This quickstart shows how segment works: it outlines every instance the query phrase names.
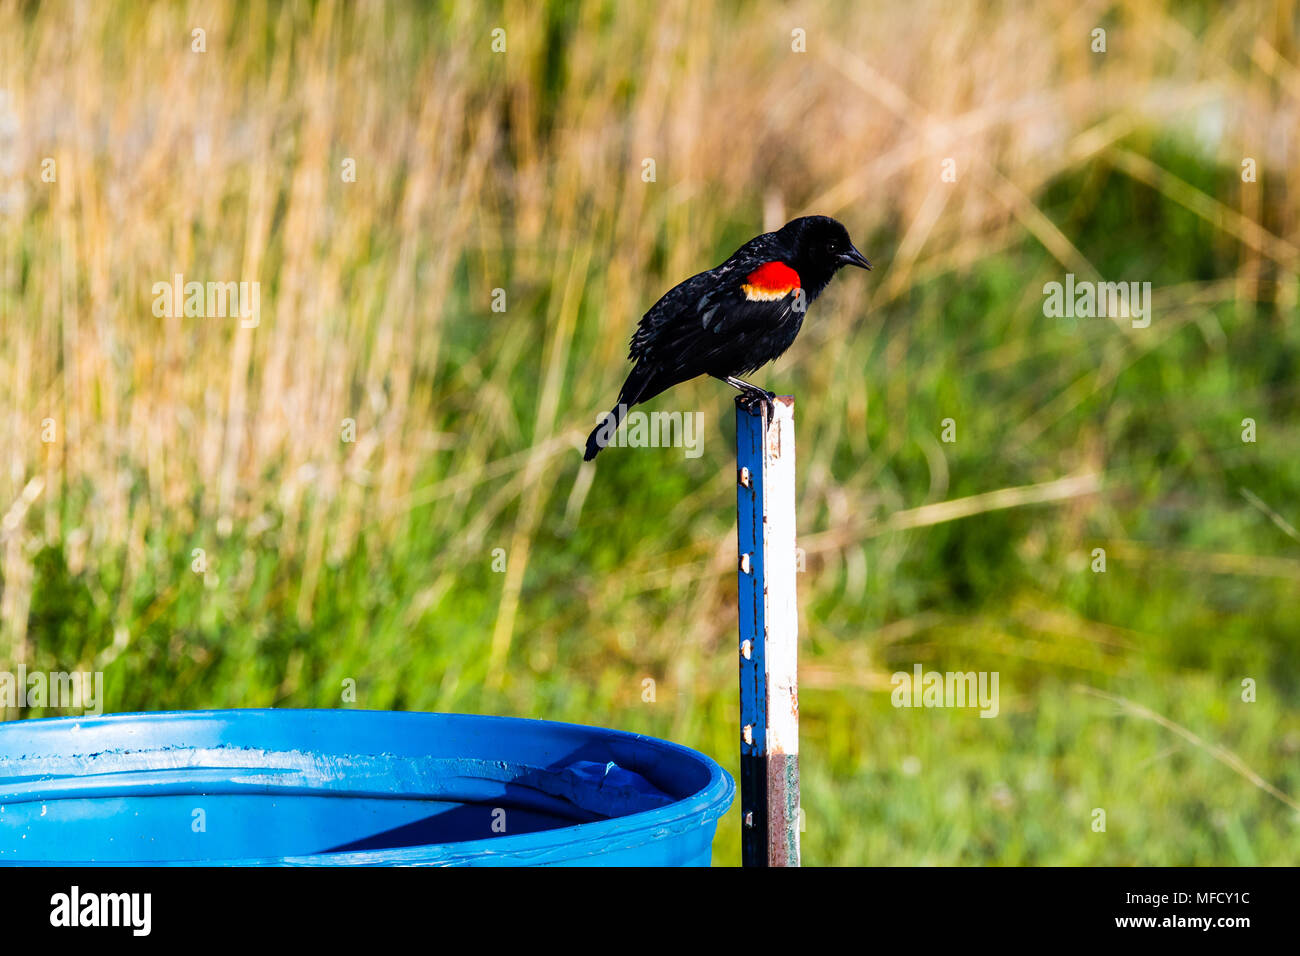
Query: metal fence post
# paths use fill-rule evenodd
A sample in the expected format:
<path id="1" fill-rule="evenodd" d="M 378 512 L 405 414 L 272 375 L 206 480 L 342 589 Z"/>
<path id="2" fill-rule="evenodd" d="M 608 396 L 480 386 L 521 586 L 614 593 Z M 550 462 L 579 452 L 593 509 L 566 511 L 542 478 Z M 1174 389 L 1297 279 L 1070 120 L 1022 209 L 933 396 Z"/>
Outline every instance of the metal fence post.
<path id="1" fill-rule="evenodd" d="M 766 408 L 745 409 L 737 399 L 738 588 L 741 739 L 742 862 L 746 866 L 799 866 L 799 813 L 795 487 L 794 398 L 777 397 L 771 423 Z"/>

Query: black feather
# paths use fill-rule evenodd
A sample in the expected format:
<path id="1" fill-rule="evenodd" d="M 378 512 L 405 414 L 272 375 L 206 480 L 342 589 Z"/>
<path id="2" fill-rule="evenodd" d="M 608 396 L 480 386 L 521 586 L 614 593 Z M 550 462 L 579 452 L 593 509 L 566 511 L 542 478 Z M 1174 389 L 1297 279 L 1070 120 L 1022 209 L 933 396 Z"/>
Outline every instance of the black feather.
<path id="1" fill-rule="evenodd" d="M 591 461 L 613 435 L 627 410 L 679 383 L 706 374 L 721 378 L 743 376 L 776 359 L 790 347 L 800 330 L 808 308 L 844 264 L 866 262 L 854 248 L 844 227 L 829 217 L 815 216 L 795 219 L 779 230 L 751 239 L 719 266 L 691 277 L 668 291 L 642 318 L 630 342 L 629 358 L 635 362 L 615 405 L 588 438 L 584 459 Z M 797 272 L 800 288 L 775 299 L 752 299 L 743 290 L 748 277 L 764 264 L 780 262 Z"/>

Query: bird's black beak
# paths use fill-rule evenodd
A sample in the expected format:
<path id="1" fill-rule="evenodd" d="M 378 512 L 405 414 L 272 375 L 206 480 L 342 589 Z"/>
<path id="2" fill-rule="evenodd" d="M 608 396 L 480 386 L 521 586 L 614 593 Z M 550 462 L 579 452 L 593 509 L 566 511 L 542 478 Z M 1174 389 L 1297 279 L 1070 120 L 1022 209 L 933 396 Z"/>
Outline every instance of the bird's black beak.
<path id="1" fill-rule="evenodd" d="M 854 247 L 850 246 L 850 251 L 840 254 L 839 261 L 841 264 L 858 266 L 869 271 L 873 268 L 870 263 L 864 255 Z"/>

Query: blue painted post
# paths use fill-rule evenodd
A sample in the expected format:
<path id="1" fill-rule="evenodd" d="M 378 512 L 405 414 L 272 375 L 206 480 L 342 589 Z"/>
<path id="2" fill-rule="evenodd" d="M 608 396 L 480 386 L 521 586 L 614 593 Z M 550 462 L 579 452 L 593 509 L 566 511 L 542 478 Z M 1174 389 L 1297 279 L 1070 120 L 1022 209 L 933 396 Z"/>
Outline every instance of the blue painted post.
<path id="1" fill-rule="evenodd" d="M 746 408 L 737 400 L 737 430 L 738 582 L 741 757 L 742 863 L 746 866 L 799 866 L 799 815 L 796 573 L 793 397 L 778 396 L 770 423 L 765 407 Z"/>

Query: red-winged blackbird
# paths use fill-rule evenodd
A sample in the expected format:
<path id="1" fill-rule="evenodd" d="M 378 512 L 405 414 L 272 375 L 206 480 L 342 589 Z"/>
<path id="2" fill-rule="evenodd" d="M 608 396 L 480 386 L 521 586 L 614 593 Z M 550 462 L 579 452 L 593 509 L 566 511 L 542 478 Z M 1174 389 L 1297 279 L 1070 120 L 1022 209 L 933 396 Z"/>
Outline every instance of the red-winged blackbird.
<path id="1" fill-rule="evenodd" d="M 775 395 L 738 378 L 776 359 L 790 347 L 799 331 L 807 309 L 842 266 L 851 264 L 870 270 L 870 263 L 853 245 L 844 225 L 824 215 L 796 218 L 780 229 L 751 239 L 719 266 L 689 278 L 669 291 L 643 316 L 631 340 L 629 359 L 636 363 L 621 389 L 616 405 L 589 436 L 583 460 L 591 460 L 609 443 L 628 409 L 684 381 L 707 373 L 737 388 L 752 401 L 771 403 Z"/>

